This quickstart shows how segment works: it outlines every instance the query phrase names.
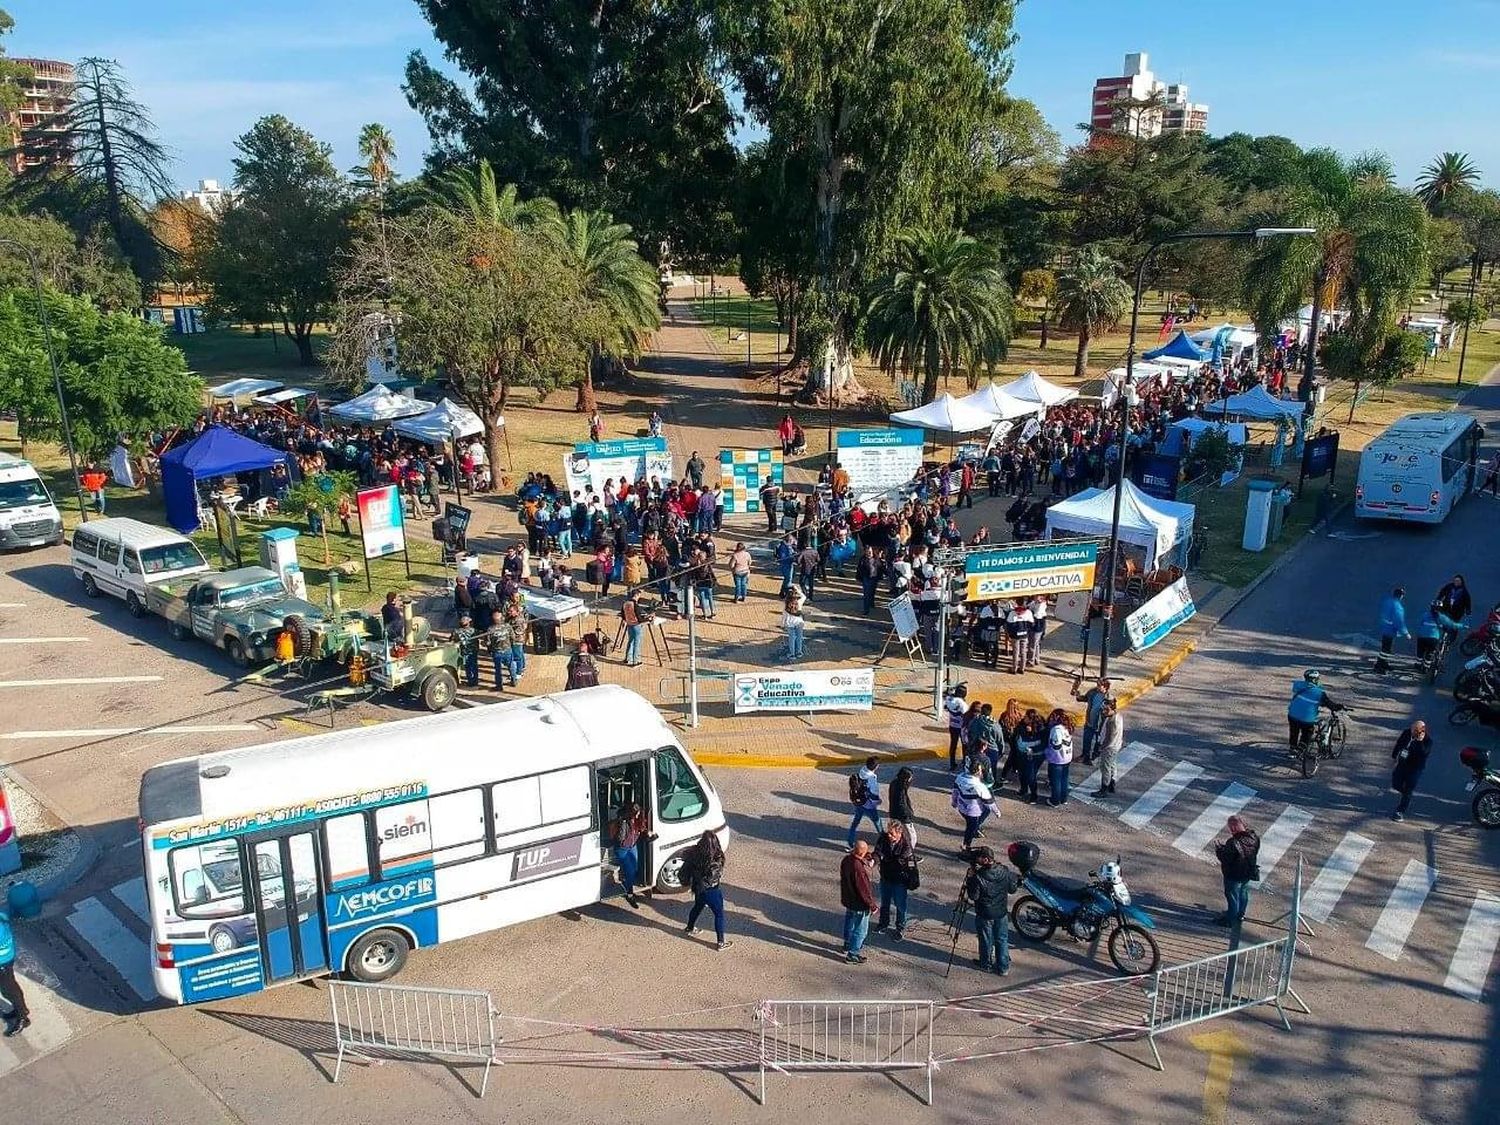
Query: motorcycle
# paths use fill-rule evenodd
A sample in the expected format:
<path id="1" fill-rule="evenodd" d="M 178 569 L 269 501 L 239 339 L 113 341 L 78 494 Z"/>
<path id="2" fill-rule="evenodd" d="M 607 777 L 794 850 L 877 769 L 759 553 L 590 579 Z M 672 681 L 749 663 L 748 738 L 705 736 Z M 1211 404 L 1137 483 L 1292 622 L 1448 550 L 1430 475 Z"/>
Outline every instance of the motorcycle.
<path id="1" fill-rule="evenodd" d="M 1492 830 L 1500 827 L 1500 772 L 1489 769 L 1489 751 L 1479 747 L 1462 748 L 1459 755 L 1461 763 L 1470 770 L 1473 776 L 1465 785 L 1465 791 L 1475 793 L 1470 806 L 1473 819 L 1483 828 Z"/>
<path id="2" fill-rule="evenodd" d="M 1500 694 L 1500 652 L 1492 646 L 1485 651 L 1473 657 L 1466 662 L 1455 679 L 1454 696 L 1461 701 L 1472 698 L 1494 698 Z"/>
<path id="3" fill-rule="evenodd" d="M 1129 976 L 1153 973 L 1160 964 L 1160 952 L 1152 933 L 1154 922 L 1140 907 L 1134 904 L 1120 872 L 1120 860 L 1102 864 L 1098 871 L 1090 871 L 1090 881 L 1081 884 L 1046 876 L 1035 869 L 1041 850 L 1035 843 L 1020 841 L 1010 844 L 1006 854 L 1021 876 L 1022 886 L 1028 893 L 1016 901 L 1010 914 L 1013 925 L 1022 936 L 1039 943 L 1049 940 L 1060 926 L 1074 941 L 1095 942 L 1107 925 L 1113 925 L 1106 945 L 1111 959 L 1119 972 Z"/>
<path id="4" fill-rule="evenodd" d="M 1492 610 L 1484 622 L 1466 636 L 1459 646 L 1460 653 L 1467 658 L 1478 656 L 1485 648 L 1500 639 L 1500 606 Z"/>
<path id="5" fill-rule="evenodd" d="M 1449 720 L 1452 725 L 1462 726 L 1477 720 L 1481 725 L 1500 730 L 1500 700 L 1475 698 L 1463 701 L 1450 712 Z"/>

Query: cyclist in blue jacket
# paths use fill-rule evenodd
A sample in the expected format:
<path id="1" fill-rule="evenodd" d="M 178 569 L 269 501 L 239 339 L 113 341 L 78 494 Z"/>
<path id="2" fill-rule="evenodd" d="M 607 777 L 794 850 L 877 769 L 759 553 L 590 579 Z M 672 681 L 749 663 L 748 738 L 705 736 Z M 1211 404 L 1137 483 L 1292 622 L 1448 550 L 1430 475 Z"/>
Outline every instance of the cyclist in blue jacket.
<path id="1" fill-rule="evenodd" d="M 1305 672 L 1302 680 L 1293 682 L 1291 699 L 1287 714 L 1289 726 L 1289 751 L 1295 754 L 1305 745 L 1312 735 L 1321 708 L 1336 711 L 1343 710 L 1343 706 L 1335 702 L 1321 685 L 1321 673 L 1315 669 L 1310 669 Z"/>

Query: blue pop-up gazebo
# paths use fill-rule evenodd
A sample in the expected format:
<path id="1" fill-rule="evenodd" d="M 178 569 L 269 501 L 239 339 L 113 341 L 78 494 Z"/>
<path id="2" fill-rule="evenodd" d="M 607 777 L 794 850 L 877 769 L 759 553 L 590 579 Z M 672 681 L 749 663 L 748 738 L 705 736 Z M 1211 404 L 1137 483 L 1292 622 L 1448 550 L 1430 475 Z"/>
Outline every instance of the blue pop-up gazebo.
<path id="1" fill-rule="evenodd" d="M 1167 357 L 1204 362 L 1208 357 L 1209 353 L 1195 344 L 1183 330 L 1179 330 L 1165 345 L 1144 353 L 1142 358 L 1149 361 L 1161 357 Z"/>
<path id="2" fill-rule="evenodd" d="M 162 482 L 168 522 L 184 535 L 199 528 L 197 482 L 242 472 L 271 469 L 276 464 L 289 464 L 288 454 L 263 445 L 225 427 L 215 425 L 193 440 L 171 450 L 161 458 Z"/>

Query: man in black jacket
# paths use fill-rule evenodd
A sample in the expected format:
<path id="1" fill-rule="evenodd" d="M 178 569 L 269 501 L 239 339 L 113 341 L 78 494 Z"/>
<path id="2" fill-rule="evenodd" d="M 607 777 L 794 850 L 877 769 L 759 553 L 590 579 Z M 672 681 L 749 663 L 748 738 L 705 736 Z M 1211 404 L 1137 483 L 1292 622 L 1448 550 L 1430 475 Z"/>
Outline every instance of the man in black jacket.
<path id="1" fill-rule="evenodd" d="M 1261 839 L 1239 816 L 1231 816 L 1226 823 L 1230 836 L 1215 845 L 1215 853 L 1221 866 L 1227 910 L 1215 919 L 1217 924 L 1233 927 L 1241 925 L 1248 909 L 1251 882 L 1258 878 L 1258 853 Z"/>
<path id="2" fill-rule="evenodd" d="M 998 975 L 1005 976 L 1010 968 L 1007 907 L 1008 896 L 1018 888 L 1018 878 L 1009 868 L 995 863 L 993 853 L 989 848 L 983 847 L 974 850 L 972 866 L 963 886 L 963 894 L 973 905 L 979 948 L 978 967 L 983 970 L 993 969 Z"/>

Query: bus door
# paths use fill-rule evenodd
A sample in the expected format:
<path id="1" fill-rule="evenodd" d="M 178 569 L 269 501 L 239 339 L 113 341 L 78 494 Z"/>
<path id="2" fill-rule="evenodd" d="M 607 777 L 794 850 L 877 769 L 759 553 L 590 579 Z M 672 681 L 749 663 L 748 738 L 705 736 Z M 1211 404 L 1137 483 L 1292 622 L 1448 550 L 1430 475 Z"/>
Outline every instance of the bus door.
<path id="1" fill-rule="evenodd" d="M 256 917 L 266 984 L 327 971 L 328 966 L 317 831 L 309 829 L 272 835 L 260 834 L 250 837 L 246 844 L 252 877 L 247 880 Z"/>
<path id="2" fill-rule="evenodd" d="M 604 864 L 608 867 L 617 865 L 614 845 L 618 821 L 632 802 L 645 812 L 653 831 L 655 827 L 649 780 L 650 755 L 643 754 L 611 759 L 596 765 L 596 794 L 601 850 Z M 653 869 L 652 844 L 643 834 L 636 845 L 640 860 L 638 883 L 650 887 L 651 881 L 647 876 Z"/>

